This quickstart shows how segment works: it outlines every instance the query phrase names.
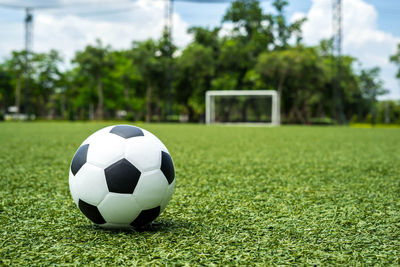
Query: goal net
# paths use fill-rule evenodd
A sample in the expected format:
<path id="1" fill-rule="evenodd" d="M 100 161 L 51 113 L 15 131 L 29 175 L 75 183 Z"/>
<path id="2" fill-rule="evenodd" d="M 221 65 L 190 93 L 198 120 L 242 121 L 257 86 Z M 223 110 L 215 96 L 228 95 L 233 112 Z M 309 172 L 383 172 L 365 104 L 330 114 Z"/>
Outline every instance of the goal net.
<path id="1" fill-rule="evenodd" d="M 219 123 L 230 123 L 270 125 L 280 125 L 280 113 L 279 100 L 277 92 L 273 90 L 227 90 L 223 91 L 206 91 L 206 124 Z"/>

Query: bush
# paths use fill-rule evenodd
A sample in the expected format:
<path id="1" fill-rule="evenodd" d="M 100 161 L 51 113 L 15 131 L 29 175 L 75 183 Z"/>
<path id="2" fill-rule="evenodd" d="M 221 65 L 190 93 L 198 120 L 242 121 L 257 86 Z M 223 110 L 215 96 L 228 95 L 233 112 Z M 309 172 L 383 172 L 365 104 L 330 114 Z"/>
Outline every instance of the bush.
<path id="1" fill-rule="evenodd" d="M 351 118 L 350 123 L 357 123 L 358 121 L 358 116 L 354 114 Z"/>
<path id="2" fill-rule="evenodd" d="M 75 119 L 74 111 L 72 109 L 68 109 L 67 116 L 69 121 L 74 121 Z"/>
<path id="3" fill-rule="evenodd" d="M 328 117 L 321 117 L 317 118 L 312 118 L 310 119 L 310 123 L 313 125 L 335 125 L 336 123 L 337 122 L 333 119 Z"/>
<path id="4" fill-rule="evenodd" d="M 135 121 L 135 117 L 133 112 L 128 112 L 126 116 L 125 115 L 125 120 L 130 121 Z"/>
<path id="5" fill-rule="evenodd" d="M 373 118 L 372 114 L 368 114 L 366 117 L 365 122 L 371 124 L 373 123 Z"/>

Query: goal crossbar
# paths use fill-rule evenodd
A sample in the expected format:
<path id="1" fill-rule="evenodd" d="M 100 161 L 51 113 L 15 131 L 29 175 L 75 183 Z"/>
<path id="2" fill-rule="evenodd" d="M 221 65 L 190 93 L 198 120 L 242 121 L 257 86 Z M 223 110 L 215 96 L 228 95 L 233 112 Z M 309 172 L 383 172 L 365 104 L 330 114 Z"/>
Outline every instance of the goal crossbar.
<path id="1" fill-rule="evenodd" d="M 221 91 L 207 91 L 206 94 L 206 124 L 215 123 L 214 119 L 215 113 L 214 115 L 215 109 L 215 96 L 271 96 L 272 102 L 271 123 L 257 123 L 255 124 L 280 125 L 280 106 L 279 99 L 277 91 L 273 90 L 223 90 Z M 255 123 L 250 123 L 253 124 Z"/>

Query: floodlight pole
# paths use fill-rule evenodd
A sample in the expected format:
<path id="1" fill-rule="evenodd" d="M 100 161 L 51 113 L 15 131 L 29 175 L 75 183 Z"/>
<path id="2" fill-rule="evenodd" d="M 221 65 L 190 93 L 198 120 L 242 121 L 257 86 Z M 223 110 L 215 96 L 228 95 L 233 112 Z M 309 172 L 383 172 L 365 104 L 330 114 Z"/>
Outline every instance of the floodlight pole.
<path id="1" fill-rule="evenodd" d="M 342 88 L 341 84 L 342 76 L 342 0 L 333 0 L 332 11 L 332 16 L 333 38 L 332 48 L 333 50 L 332 55 L 333 85 L 334 107 L 334 114 L 335 112 L 339 123 L 342 124 L 346 123 L 346 119 L 344 115 L 343 109 L 342 96 Z"/>
<path id="2" fill-rule="evenodd" d="M 30 59 L 32 50 L 33 42 L 33 13 L 32 15 L 33 8 L 31 7 L 26 7 L 25 10 L 26 13 L 25 18 L 25 70 L 24 70 L 26 77 L 25 77 L 24 100 L 24 111 L 29 117 L 30 113 L 29 101 L 30 93 Z"/>
<path id="3" fill-rule="evenodd" d="M 165 21 L 165 26 L 164 28 L 167 34 L 168 42 L 169 61 L 168 64 L 168 108 L 167 115 L 170 116 L 172 115 L 172 94 L 173 72 L 173 43 L 172 45 L 173 39 L 172 35 L 173 23 L 173 0 L 166 0 L 165 7 L 165 15 L 164 19 Z"/>

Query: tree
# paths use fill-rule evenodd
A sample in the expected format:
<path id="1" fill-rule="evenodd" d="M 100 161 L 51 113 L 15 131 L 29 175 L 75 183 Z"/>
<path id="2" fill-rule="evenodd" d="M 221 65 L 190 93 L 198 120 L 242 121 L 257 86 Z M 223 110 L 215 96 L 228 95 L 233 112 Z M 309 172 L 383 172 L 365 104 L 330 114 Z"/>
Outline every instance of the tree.
<path id="1" fill-rule="evenodd" d="M 111 74 L 114 84 L 112 85 L 114 94 L 113 99 L 107 99 L 110 104 L 106 105 L 110 107 L 112 104 L 116 107 L 126 110 L 128 113 L 127 118 L 138 120 L 142 117 L 144 105 L 144 101 L 143 82 L 138 69 L 138 66 L 132 58 L 131 51 L 127 50 L 122 51 L 113 51 L 112 56 L 115 64 Z"/>
<path id="2" fill-rule="evenodd" d="M 163 69 L 158 80 L 158 85 L 156 88 L 156 94 L 155 96 L 157 100 L 155 107 L 155 112 L 159 121 L 162 117 L 167 118 L 166 115 L 171 115 L 172 109 L 172 100 L 173 82 L 174 54 L 177 48 L 171 41 L 168 30 L 165 28 L 162 35 L 161 39 L 157 43 L 158 51 L 158 60 L 161 64 Z M 166 112 L 164 111 L 169 110 Z M 164 101 L 161 100 L 164 99 Z"/>
<path id="3" fill-rule="evenodd" d="M 263 14 L 262 9 L 258 0 L 238 0 L 233 2 L 226 12 L 222 22 L 232 22 L 234 27 L 231 34 L 222 38 L 220 47 L 220 52 L 218 58 L 216 71 L 217 79 L 214 83 L 213 89 L 219 89 L 226 88 L 240 90 L 244 89 L 245 84 L 244 79 L 246 74 L 254 65 L 259 54 L 268 50 L 273 41 L 273 26 L 274 22 L 271 14 Z"/>
<path id="4" fill-rule="evenodd" d="M 237 0 L 232 3 L 230 7 L 227 11 L 223 18 L 223 22 L 229 21 L 234 23 L 234 30 L 239 33 L 243 29 L 245 30 L 245 34 L 249 41 L 253 36 L 254 32 L 258 31 L 262 26 L 262 22 L 265 17 L 262 13 L 262 9 L 261 8 L 258 0 Z"/>
<path id="5" fill-rule="evenodd" d="M 319 56 L 316 49 L 312 48 L 305 48 L 301 46 L 281 51 L 279 50 L 271 52 L 267 52 L 260 54 L 255 70 L 268 88 L 277 90 L 281 98 L 283 118 L 290 122 L 300 122 L 304 123 L 309 122 L 310 118 L 314 115 L 313 110 L 318 110 L 318 105 L 321 99 L 322 89 L 326 87 L 327 75 L 322 59 Z"/>
<path id="6" fill-rule="evenodd" d="M 176 79 L 176 92 L 177 100 L 182 103 L 188 113 L 190 122 L 195 120 L 195 115 L 204 112 L 204 96 L 206 91 L 210 89 L 212 77 L 214 73 L 214 64 L 213 51 L 211 47 L 207 47 L 201 44 L 196 43 L 192 43 L 185 48 L 176 63 L 176 68 L 177 72 Z"/>
<path id="7" fill-rule="evenodd" d="M 103 78 L 106 72 L 108 72 L 113 65 L 112 58 L 110 54 L 110 46 L 104 46 L 98 38 L 95 46 L 87 45 L 84 51 L 77 52 L 72 62 L 78 65 L 80 75 L 88 78 L 90 82 L 91 86 L 89 87 L 95 86 L 97 89 L 97 105 L 95 114 L 97 119 L 103 119 L 104 107 Z"/>
<path id="8" fill-rule="evenodd" d="M 26 51 L 13 51 L 10 58 L 5 62 L 5 67 L 8 71 L 13 76 L 13 80 L 12 82 L 14 86 L 15 90 L 15 101 L 16 113 L 19 113 L 21 110 L 21 89 L 23 82 L 25 72 L 26 68 Z"/>
<path id="9" fill-rule="evenodd" d="M 278 15 L 270 14 L 263 14 L 259 1 L 255 0 L 238 0 L 233 2 L 223 18 L 223 22 L 232 22 L 234 25 L 233 33 L 222 41 L 219 60 L 217 64 L 224 74 L 227 73 L 236 80 L 234 89 L 240 90 L 245 88 L 249 77 L 249 73 L 257 63 L 257 59 L 260 54 L 271 50 L 271 48 L 280 49 L 289 49 L 288 43 L 293 34 L 297 34 L 298 43 L 300 43 L 301 37 L 301 25 L 305 20 L 301 19 L 291 24 L 287 24 L 284 14 L 284 9 L 288 1 L 276 0 L 273 3 Z M 216 84 L 228 84 L 227 81 L 221 80 Z M 218 75 L 222 78 L 227 75 Z M 233 53 L 236 57 L 232 57 Z"/>
<path id="10" fill-rule="evenodd" d="M 296 35 L 296 40 L 299 45 L 301 38 L 301 25 L 305 22 L 305 18 L 297 20 L 290 24 L 288 24 L 285 17 L 284 10 L 288 3 L 286 0 L 275 0 L 272 4 L 275 8 L 277 14 L 263 14 L 262 9 L 258 0 L 235 0 L 226 13 L 223 19 L 223 22 L 232 22 L 234 25 L 234 31 L 235 35 L 244 36 L 248 43 L 251 41 L 254 51 L 260 53 L 268 49 L 268 45 L 272 43 L 276 49 L 286 49 L 291 36 Z"/>
<path id="11" fill-rule="evenodd" d="M 278 42 L 275 42 L 275 47 L 278 49 L 284 49 L 288 48 L 288 42 L 290 38 L 294 35 L 296 35 L 296 41 L 298 45 L 302 39 L 301 34 L 301 27 L 303 23 L 307 20 L 304 18 L 297 20 L 291 24 L 287 24 L 284 12 L 284 8 L 288 5 L 288 1 L 284 0 L 276 0 L 272 3 L 278 14 L 274 16 L 274 20 L 276 24 L 276 31 L 277 33 L 275 39 Z"/>
<path id="12" fill-rule="evenodd" d="M 397 78 L 400 79 L 400 42 L 397 47 L 397 52 L 395 54 L 390 57 L 390 61 L 397 65 L 399 69 L 398 70 L 397 74 L 396 75 Z"/>
<path id="13" fill-rule="evenodd" d="M 193 42 L 207 47 L 211 47 L 213 51 L 213 55 L 215 59 L 217 58 L 220 51 L 220 37 L 219 39 L 220 28 L 216 28 L 212 29 L 197 27 L 193 27 L 189 28 L 188 33 L 192 34 L 194 38 Z"/>
<path id="14" fill-rule="evenodd" d="M 161 55 L 157 43 L 152 40 L 148 40 L 141 42 L 134 42 L 131 49 L 133 60 L 137 64 L 139 73 L 143 82 L 145 83 L 146 87 L 146 122 L 150 122 L 152 118 L 153 112 L 152 114 L 153 109 L 152 105 L 153 99 L 153 95 L 159 82 L 165 75 L 163 65 L 158 59 Z"/>
<path id="15" fill-rule="evenodd" d="M 63 74 L 61 72 L 59 68 L 63 60 L 57 51 L 52 50 L 48 53 L 44 53 L 34 54 L 32 62 L 34 68 L 36 83 L 36 91 L 34 95 L 36 97 L 36 101 L 34 101 L 37 107 L 36 109 L 42 117 L 47 116 L 51 118 L 55 116 L 56 103 L 53 102 L 56 100 L 56 94 L 60 92 L 61 86 L 60 82 L 62 79 Z"/>
<path id="16" fill-rule="evenodd" d="M 378 101 L 376 104 L 377 115 L 376 122 L 379 123 L 395 123 L 400 124 L 400 101 L 386 100 L 384 101 Z"/>
<path id="17" fill-rule="evenodd" d="M 7 108 L 12 102 L 14 97 L 12 85 L 12 80 L 13 78 L 11 74 L 7 69 L 7 68 L 4 64 L 0 64 L 0 116 L 2 115 L 1 114 L 6 112 Z"/>
<path id="18" fill-rule="evenodd" d="M 360 87 L 363 97 L 370 102 L 370 106 L 372 119 L 372 123 L 375 123 L 377 119 L 377 113 L 376 108 L 377 96 L 383 95 L 389 92 L 383 88 L 383 81 L 379 78 L 380 68 L 376 67 L 370 69 L 362 70 L 359 77 L 360 83 Z"/>

